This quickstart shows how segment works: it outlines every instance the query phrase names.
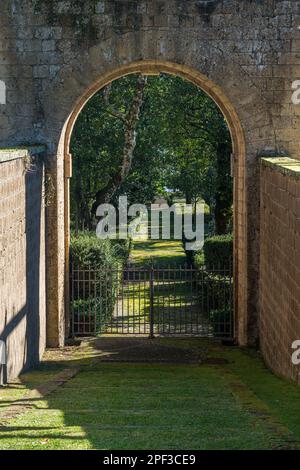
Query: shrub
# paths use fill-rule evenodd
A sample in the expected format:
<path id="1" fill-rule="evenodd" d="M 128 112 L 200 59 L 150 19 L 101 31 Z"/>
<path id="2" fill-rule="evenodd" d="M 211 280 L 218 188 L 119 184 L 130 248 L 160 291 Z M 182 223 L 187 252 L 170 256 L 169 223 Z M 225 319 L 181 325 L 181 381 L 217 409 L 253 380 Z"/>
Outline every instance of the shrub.
<path id="1" fill-rule="evenodd" d="M 107 322 L 109 322 L 114 308 L 115 298 L 102 296 L 100 297 L 84 299 L 79 299 L 72 302 L 72 309 L 75 331 L 84 334 L 92 334 L 96 331 L 98 333 L 105 332 Z"/>
<path id="2" fill-rule="evenodd" d="M 125 263 L 128 257 L 130 249 L 130 240 L 111 240 L 107 239 L 103 240 L 97 237 L 95 233 L 87 232 L 81 232 L 77 235 L 72 235 L 70 248 L 71 254 L 71 259 L 74 264 L 82 268 L 86 268 L 90 267 L 95 269 L 100 268 L 114 268 Z"/>
<path id="3" fill-rule="evenodd" d="M 231 310 L 232 299 L 233 281 L 230 276 L 223 275 L 208 271 L 204 267 L 200 267 L 198 281 L 199 282 L 198 297 L 199 304 L 202 308 L 202 313 L 208 318 L 212 310 L 222 310 L 227 309 Z"/>
<path id="4" fill-rule="evenodd" d="M 226 235 L 217 235 L 206 239 L 203 246 L 203 250 L 206 268 L 210 269 L 216 268 L 219 266 L 222 268 L 232 266 L 233 260 L 233 237 L 231 233 Z"/>
<path id="5" fill-rule="evenodd" d="M 194 256 L 194 260 L 193 260 L 195 268 L 201 268 L 205 263 L 203 250 L 199 250 L 201 251 L 195 252 Z"/>
<path id="6" fill-rule="evenodd" d="M 72 300 L 71 307 L 74 313 L 74 319 L 82 325 L 77 325 L 79 329 L 85 324 L 83 333 L 89 333 L 89 328 L 91 333 L 95 330 L 98 332 L 103 330 L 105 324 L 111 317 L 117 297 L 118 289 L 122 274 L 122 269 L 128 257 L 130 249 L 130 240 L 103 240 L 98 238 L 95 233 L 85 232 L 81 232 L 76 236 L 72 235 L 71 240 L 71 246 L 72 276 L 70 290 L 72 294 Z"/>
<path id="7" fill-rule="evenodd" d="M 232 311 L 229 309 L 219 309 L 215 310 L 211 310 L 209 315 L 211 324 L 213 329 L 213 333 L 215 337 L 223 337 L 227 336 L 232 337 L 233 335 L 233 330 Z"/>

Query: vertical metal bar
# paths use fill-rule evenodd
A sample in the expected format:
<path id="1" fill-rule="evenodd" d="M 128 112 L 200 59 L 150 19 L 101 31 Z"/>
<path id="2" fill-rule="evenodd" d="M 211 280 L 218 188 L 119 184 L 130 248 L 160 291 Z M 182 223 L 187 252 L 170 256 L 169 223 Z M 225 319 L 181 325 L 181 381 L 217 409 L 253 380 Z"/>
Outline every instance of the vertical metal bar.
<path id="1" fill-rule="evenodd" d="M 190 305 L 190 334 L 193 333 L 193 325 L 194 317 L 193 319 L 194 314 L 193 311 L 195 310 L 194 299 L 194 291 L 193 272 L 192 265 L 190 265 L 190 284 L 191 282 L 190 289 L 190 294 L 191 298 Z"/>
<path id="2" fill-rule="evenodd" d="M 69 300 L 70 306 L 69 304 L 70 318 L 70 333 L 71 337 L 74 337 L 74 324 L 73 305 L 73 297 L 74 299 L 73 292 L 74 275 L 73 270 L 73 264 L 70 259 L 69 281 L 70 285 Z"/>
<path id="3" fill-rule="evenodd" d="M 202 308 L 202 304 L 201 306 L 199 300 L 200 280 L 200 272 L 197 268 L 194 272 L 195 278 L 195 285 L 196 305 L 196 315 L 195 328 L 197 336 L 199 333 L 199 321 L 200 315 L 201 313 L 201 318 L 203 317 Z M 200 309 L 201 307 L 201 311 L 200 313 Z"/>
<path id="4" fill-rule="evenodd" d="M 70 268 L 71 277 L 71 332 L 73 338 L 75 336 L 74 319 L 74 278 L 74 263 L 72 260 L 71 265 L 71 270 Z"/>
<path id="5" fill-rule="evenodd" d="M 138 332 L 140 335 L 141 331 L 141 272 L 139 268 L 138 273 Z"/>
<path id="6" fill-rule="evenodd" d="M 188 287 L 188 270 L 187 272 L 188 267 L 186 263 L 181 267 L 180 278 L 181 278 L 180 283 L 181 300 L 180 301 L 181 305 L 180 309 L 182 312 L 182 321 L 183 319 L 182 326 L 180 332 L 184 334 L 187 334 L 188 330 L 188 311 L 189 306 Z"/>
<path id="7" fill-rule="evenodd" d="M 109 291 L 110 289 L 110 295 L 109 310 L 109 314 L 111 318 L 111 323 L 113 322 L 114 306 L 115 305 L 114 300 L 114 281 L 113 277 L 115 274 L 114 268 L 113 267 L 110 271 L 110 276 L 109 280 L 110 284 Z"/>
<path id="8" fill-rule="evenodd" d="M 126 268 L 123 272 L 122 277 L 121 295 L 121 306 L 122 310 L 121 321 L 121 332 L 123 335 L 124 331 L 124 284 L 126 276 L 129 276 L 128 271 Z M 118 322 L 117 325 L 117 329 L 119 329 L 118 326 Z M 119 323 L 119 320 L 118 321 Z"/>
<path id="9" fill-rule="evenodd" d="M 150 328 L 149 339 L 155 338 L 154 337 L 154 275 L 153 264 L 150 269 L 150 278 L 149 282 L 150 294 L 150 308 L 149 312 Z"/>
<path id="10" fill-rule="evenodd" d="M 164 322 L 165 314 L 165 294 L 166 296 L 165 287 L 165 269 L 163 269 L 162 274 L 163 274 L 162 277 L 162 319 L 161 321 L 161 314 L 159 317 L 159 333 L 161 332 L 161 328 L 160 326 L 162 321 L 162 332 L 163 334 L 165 331 L 165 326 Z"/>
<path id="11" fill-rule="evenodd" d="M 88 331 L 90 335 L 92 331 L 91 324 L 91 267 L 89 263 L 88 270 L 88 294 L 89 298 L 88 303 Z"/>
<path id="12" fill-rule="evenodd" d="M 132 333 L 135 333 L 136 324 L 135 317 L 136 313 L 135 310 L 135 298 L 136 288 L 135 284 L 136 280 L 136 274 L 135 267 L 133 272 L 132 291 Z"/>
<path id="13" fill-rule="evenodd" d="M 107 268 L 106 266 L 104 273 L 105 272 L 104 290 L 105 300 L 105 318 L 108 318 L 109 314 L 108 316 L 109 309 L 108 311 L 108 281 Z M 112 323 L 110 324 L 112 325 Z M 112 328 L 112 326 L 110 327 Z"/>
<path id="14" fill-rule="evenodd" d="M 82 271 L 83 275 L 83 297 L 84 301 L 82 309 L 83 311 L 83 332 L 85 335 L 86 331 L 86 318 L 85 320 L 86 308 L 86 288 L 85 284 L 86 278 L 86 268 L 84 267 Z"/>
<path id="15" fill-rule="evenodd" d="M 171 307 L 171 286 L 172 288 L 171 281 L 171 268 L 169 264 L 168 275 L 168 279 L 167 283 L 168 287 L 168 298 L 169 302 L 168 309 L 168 326 L 169 330 L 166 332 L 169 333 L 170 331 L 170 325 L 171 311 L 170 313 Z"/>
<path id="16" fill-rule="evenodd" d="M 178 288 L 178 286 L 176 286 L 177 277 L 177 271 L 174 263 L 171 271 L 173 274 L 171 277 L 172 281 L 171 285 L 170 286 L 172 289 L 172 283 L 173 283 L 172 295 L 173 297 L 173 314 L 171 308 L 171 316 L 169 319 L 169 333 L 173 333 L 176 334 L 177 324 L 176 326 L 177 305 L 177 296 L 176 287 Z M 179 298 L 180 300 L 180 292 L 178 292 Z M 181 314 L 180 316 L 180 323 L 181 321 Z M 180 273 L 179 275 L 179 280 L 180 278 Z M 179 281 L 179 285 L 180 287 L 180 283 Z"/>
<path id="17" fill-rule="evenodd" d="M 154 271 L 154 284 L 156 279 L 156 285 L 154 285 L 154 287 L 155 293 L 154 291 L 155 296 L 156 314 L 156 333 L 158 330 L 159 326 L 159 322 L 160 302 L 160 271 L 159 266 L 156 271 L 155 273 Z M 156 277 L 155 276 L 156 273 Z M 156 290 L 155 288 L 156 286 Z"/>
<path id="18" fill-rule="evenodd" d="M 178 273 L 174 271 L 174 294 L 175 300 L 174 304 L 175 306 L 174 313 L 175 311 L 174 320 L 174 332 L 176 335 L 177 331 L 177 325 L 179 321 L 179 332 L 181 335 L 182 331 L 182 312 L 183 308 L 182 303 L 183 298 L 182 295 L 182 289 L 184 285 L 182 281 L 183 281 L 184 270 L 183 272 L 182 267 L 180 264 Z M 177 301 L 175 289 L 176 289 L 176 282 L 177 280 L 178 282 L 177 291 L 178 289 L 178 307 L 177 305 Z M 179 280 L 177 278 L 177 276 L 179 276 Z M 175 279 L 175 273 L 176 275 L 176 280 Z"/>
<path id="19" fill-rule="evenodd" d="M 129 271 L 128 276 L 127 283 L 125 291 L 126 291 L 127 299 L 127 329 L 126 333 L 128 334 L 130 330 L 129 324 L 130 306 L 130 289 L 131 275 L 131 271 Z"/>
<path id="20" fill-rule="evenodd" d="M 99 321 L 100 325 L 100 331 L 102 334 L 103 325 L 104 321 L 106 324 L 106 319 L 104 303 L 103 294 L 103 279 L 104 279 L 103 275 L 103 271 L 101 270 L 102 271 L 98 271 L 99 279 L 99 289 L 100 307 L 101 307 L 100 312 L 100 317 Z M 95 325 L 95 330 L 97 327 L 97 320 L 96 318 Z"/>
<path id="21" fill-rule="evenodd" d="M 224 336 L 227 336 L 230 331 L 229 323 L 231 318 L 227 318 L 227 314 L 226 312 L 228 309 L 228 302 L 226 302 L 226 292 L 227 276 L 226 267 L 224 263 L 222 271 L 222 303 L 223 317 L 223 321 L 224 327 L 223 325 Z"/>
<path id="22" fill-rule="evenodd" d="M 146 270 L 145 268 L 144 273 L 144 334 L 148 333 L 147 332 L 148 316 L 147 318 L 148 312 L 148 297 L 147 293 L 148 277 L 149 270 L 148 269 Z"/>
<path id="23" fill-rule="evenodd" d="M 230 285 L 229 289 L 230 301 L 230 307 L 229 305 L 230 311 L 230 334 L 234 339 L 235 333 L 234 312 L 233 305 L 234 285 L 234 283 L 233 272 L 231 262 L 230 260 L 229 269 L 229 279 Z"/>
<path id="24" fill-rule="evenodd" d="M 99 301 L 97 293 L 97 276 L 98 272 L 94 266 L 93 271 L 94 289 L 94 320 L 94 335 L 96 335 L 97 327 L 97 314 L 99 307 Z"/>

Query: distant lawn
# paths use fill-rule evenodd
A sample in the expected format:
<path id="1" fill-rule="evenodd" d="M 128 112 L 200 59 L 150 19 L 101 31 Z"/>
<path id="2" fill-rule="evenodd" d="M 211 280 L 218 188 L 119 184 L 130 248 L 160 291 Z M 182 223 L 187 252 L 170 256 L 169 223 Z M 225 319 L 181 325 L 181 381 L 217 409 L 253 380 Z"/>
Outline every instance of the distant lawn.
<path id="1" fill-rule="evenodd" d="M 179 266 L 185 264 L 187 260 L 186 257 L 181 240 L 145 240 L 141 241 L 134 241 L 130 259 L 136 266 L 147 265 L 153 261 L 154 265 L 157 267 Z"/>

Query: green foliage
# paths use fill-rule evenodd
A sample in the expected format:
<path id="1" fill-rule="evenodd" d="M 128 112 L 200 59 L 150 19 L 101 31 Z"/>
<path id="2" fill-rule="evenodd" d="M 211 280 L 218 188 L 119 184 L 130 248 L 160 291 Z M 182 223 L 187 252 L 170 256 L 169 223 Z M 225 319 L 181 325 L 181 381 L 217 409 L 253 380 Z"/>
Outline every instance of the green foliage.
<path id="1" fill-rule="evenodd" d="M 214 310 L 226 310 L 231 311 L 232 292 L 233 284 L 232 278 L 227 275 L 209 271 L 200 266 L 199 269 L 201 272 L 199 279 L 200 286 L 199 291 L 199 304 L 202 305 L 203 313 L 209 318 L 211 313 Z"/>
<path id="2" fill-rule="evenodd" d="M 71 241 L 71 256 L 73 267 L 73 283 L 71 308 L 73 312 L 74 317 L 79 324 L 83 325 L 86 319 L 90 319 L 92 313 L 93 322 L 87 321 L 83 334 L 94 333 L 95 328 L 98 332 L 105 331 L 105 324 L 110 319 L 113 312 L 116 299 L 118 286 L 121 274 L 121 269 L 128 257 L 130 249 L 130 240 L 103 240 L 98 238 L 95 233 L 87 232 L 81 232 L 76 236 L 72 234 Z M 90 327 L 91 331 L 85 329 Z"/>
<path id="3" fill-rule="evenodd" d="M 178 77 L 162 74 L 158 77 L 149 77 L 144 95 L 144 101 L 137 128 L 137 139 L 131 171 L 115 196 L 115 200 L 121 194 L 127 194 L 130 203 L 138 202 L 151 203 L 157 195 L 167 196 L 166 188 L 181 192 L 188 202 L 194 203 L 201 196 L 211 208 L 216 227 L 224 231 L 231 216 L 232 194 L 232 182 L 230 176 L 230 164 L 231 142 L 226 122 L 214 102 L 201 90 L 193 84 Z M 72 134 L 71 150 L 73 157 L 73 177 L 71 181 L 71 213 L 73 225 L 80 228 L 89 226 L 90 209 L 94 201 L 96 192 L 106 187 L 120 171 L 124 141 L 124 123 L 109 111 L 103 99 L 103 91 L 99 90 L 90 100 L 79 115 Z M 119 112 L 127 112 L 135 92 L 136 75 L 129 75 L 112 83 L 109 99 L 111 107 Z"/>
<path id="4" fill-rule="evenodd" d="M 103 286 L 102 287 L 103 295 L 96 297 L 92 297 L 85 299 L 77 299 L 72 302 L 72 309 L 75 320 L 84 325 L 84 334 L 94 334 L 95 330 L 98 333 L 105 332 L 106 326 L 110 320 L 113 312 L 116 299 L 117 289 L 116 291 L 117 284 L 116 283 L 108 285 L 110 291 L 104 291 Z M 93 321 L 90 320 L 92 316 Z M 99 279 L 98 281 L 97 280 L 99 286 Z"/>
<path id="5" fill-rule="evenodd" d="M 212 324 L 213 328 L 213 332 L 215 337 L 224 337 L 228 336 L 233 337 L 233 331 L 232 324 L 233 326 L 232 315 L 232 311 L 229 309 L 219 309 L 217 310 L 211 310 L 209 315 L 210 319 L 210 323 Z"/>
<path id="6" fill-rule="evenodd" d="M 232 314 L 233 316 L 232 300 L 233 280 L 228 270 L 231 269 L 233 256 L 233 238 L 231 234 L 215 236 L 206 239 L 202 250 L 194 254 L 193 264 L 200 271 L 201 287 L 199 290 L 200 300 L 199 298 L 200 305 L 204 306 L 205 314 L 207 314 L 213 329 L 214 336 L 232 336 L 233 333 L 231 329 L 233 323 Z"/>
<path id="7" fill-rule="evenodd" d="M 194 265 L 196 268 L 200 268 L 205 265 L 205 260 L 203 250 L 200 250 L 194 254 L 193 263 L 194 261 Z"/>
<path id="8" fill-rule="evenodd" d="M 231 233 L 226 235 L 217 235 L 206 239 L 203 246 L 203 250 L 205 262 L 205 264 L 208 269 L 220 267 L 221 268 L 227 268 L 232 266 L 233 260 L 233 237 Z"/>
<path id="9" fill-rule="evenodd" d="M 128 257 L 130 248 L 130 240 L 108 240 L 110 239 L 103 240 L 97 237 L 95 233 L 84 231 L 86 232 L 79 232 L 76 236 L 72 233 L 71 240 L 71 258 L 75 265 L 79 266 L 82 268 L 86 268 L 90 267 L 95 269 L 116 268 L 124 263 Z"/>
<path id="10" fill-rule="evenodd" d="M 18 386 L 1 387 L 2 409 L 6 415 L 13 402 L 24 403 L 18 406 L 19 414 L 9 420 L 10 431 L 1 433 L 1 450 L 40 450 L 126 449 L 152 449 L 180 447 L 186 449 L 246 449 L 297 448 L 300 437 L 300 390 L 298 385 L 274 375 L 268 370 L 259 353 L 245 348 L 221 346 L 219 342 L 198 338 L 174 338 L 158 338 L 154 340 L 167 351 L 182 348 L 192 351 L 191 357 L 204 358 L 201 367 L 176 364 L 151 364 L 147 360 L 145 364 L 115 363 L 103 364 L 103 348 L 98 349 L 89 342 L 89 347 L 72 348 L 66 355 L 59 351 L 48 351 L 48 358 L 36 370 L 22 374 Z M 28 394 L 31 390 L 57 380 L 62 370 L 68 369 L 72 363 L 81 368 L 81 373 L 59 389 L 43 398 L 43 406 L 36 408 L 36 399 L 28 400 Z M 214 367 L 205 363 L 207 358 L 213 361 L 217 358 L 224 361 L 223 367 Z M 118 350 L 114 344 L 107 351 L 114 357 L 123 346 L 123 341 Z M 152 383 L 165 399 L 154 400 L 153 389 Z M 287 429 L 285 434 L 277 430 Z M 33 422 L 35 428 L 33 437 Z"/>

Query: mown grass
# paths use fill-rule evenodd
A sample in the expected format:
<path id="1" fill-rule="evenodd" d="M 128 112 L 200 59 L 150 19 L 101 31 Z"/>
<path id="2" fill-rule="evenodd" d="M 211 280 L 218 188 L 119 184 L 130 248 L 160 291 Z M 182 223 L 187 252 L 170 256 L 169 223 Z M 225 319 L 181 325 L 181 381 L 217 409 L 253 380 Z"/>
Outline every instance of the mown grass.
<path id="1" fill-rule="evenodd" d="M 253 449 L 296 448 L 300 439 L 300 391 L 297 386 L 273 375 L 264 365 L 258 354 L 232 347 L 226 348 L 214 342 L 200 339 L 171 339 L 156 339 L 174 346 L 179 344 L 187 348 L 200 348 L 208 358 L 229 361 L 222 365 L 196 364 L 177 365 L 147 364 L 89 363 L 86 358 L 70 357 L 71 364 L 81 364 L 82 372 L 47 397 L 19 402 L 28 406 L 18 417 L 2 423 L 0 434 L 0 449 L 205 449 Z M 56 360 L 55 364 L 44 365 L 41 370 L 22 375 L 21 380 L 24 388 L 34 388 L 38 382 L 51 378 L 56 369 L 61 370 L 63 364 Z M 19 399 L 21 394 L 8 386 L 2 410 L 7 408 L 7 391 Z"/>
<path id="2" fill-rule="evenodd" d="M 134 242 L 131 254 L 131 262 L 137 266 L 148 266 L 152 261 L 155 267 L 164 267 L 166 268 L 170 266 L 175 267 L 183 266 L 187 260 L 184 252 L 181 240 L 145 240 L 143 241 L 138 241 Z"/>
<path id="3" fill-rule="evenodd" d="M 296 385 L 275 376 L 265 366 L 258 353 L 233 347 L 223 347 L 217 342 L 199 338 L 157 338 L 158 342 L 201 351 L 201 355 L 206 357 L 207 363 L 178 365 L 158 364 L 103 363 L 99 361 L 99 350 L 80 348 L 73 351 L 48 353 L 45 361 L 38 370 L 22 375 L 20 380 L 0 390 L 0 449 L 180 449 L 261 449 L 298 448 L 300 440 L 300 389 Z M 135 241 L 132 257 L 133 262 L 144 266 L 154 255 L 157 265 L 164 266 L 174 262 L 178 267 L 186 261 L 181 241 Z M 78 366 L 82 369 L 75 377 L 46 397 L 27 398 L 25 393 L 54 378 L 63 368 Z M 19 416 L 6 419 L 1 419 L 13 403 L 20 411 Z M 148 304 L 145 302 L 143 315 L 147 315 Z"/>

